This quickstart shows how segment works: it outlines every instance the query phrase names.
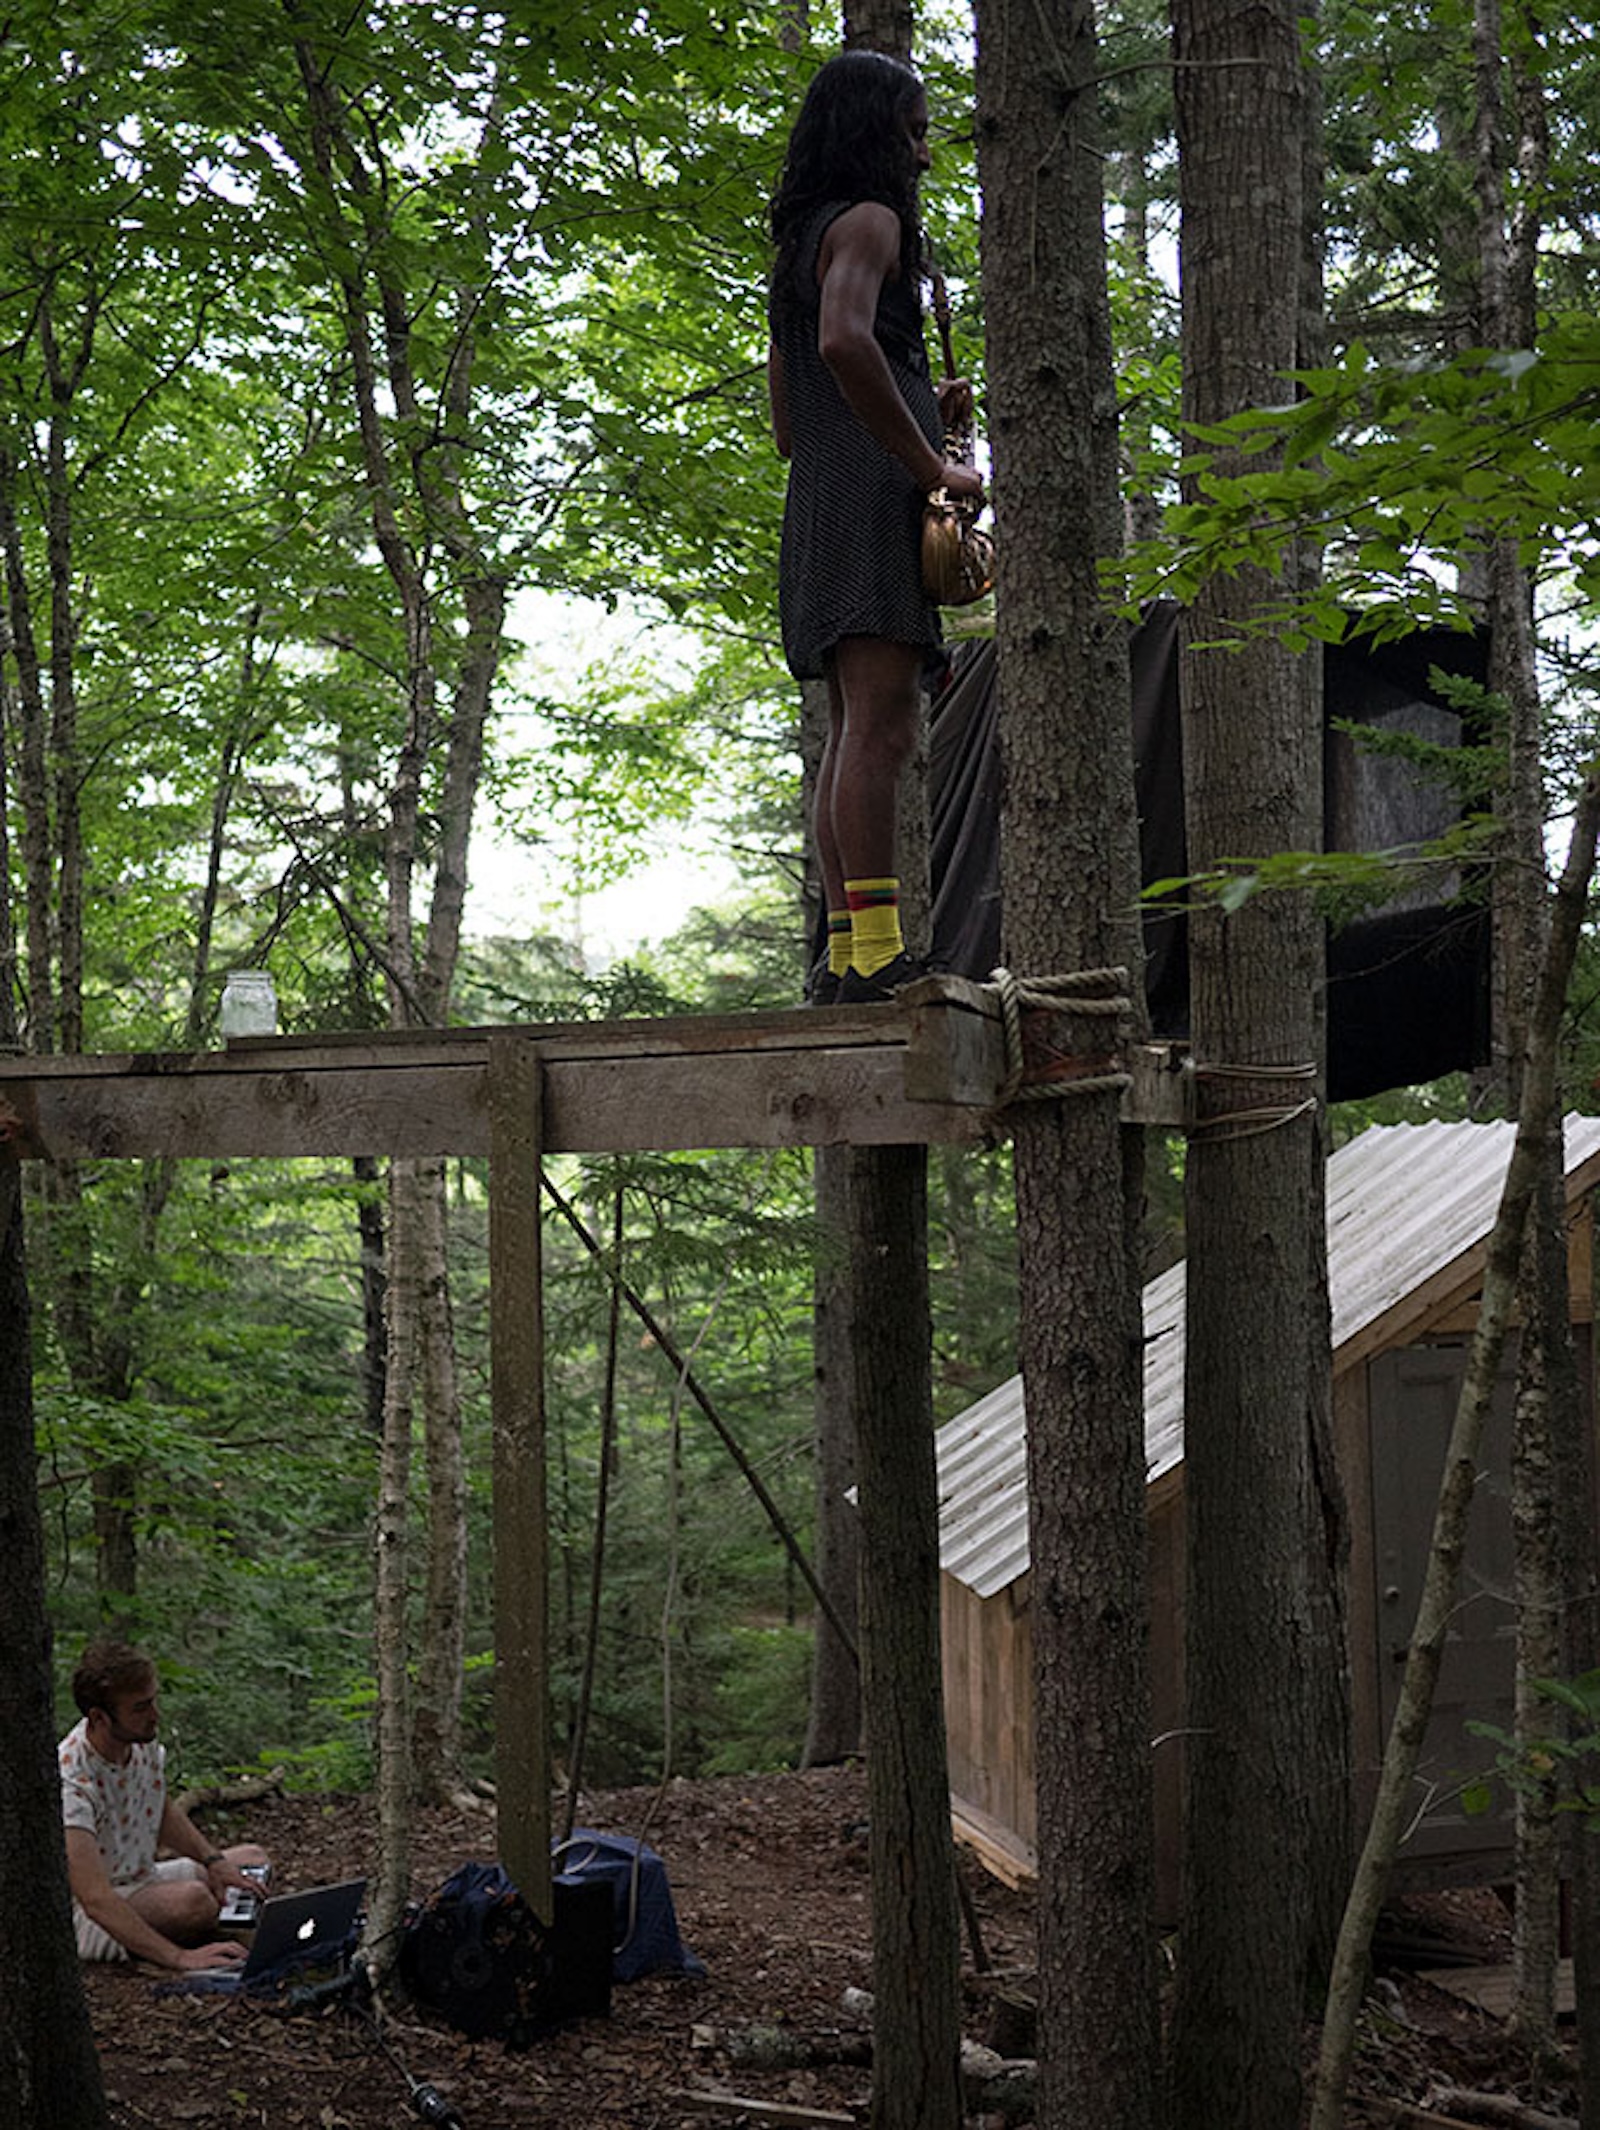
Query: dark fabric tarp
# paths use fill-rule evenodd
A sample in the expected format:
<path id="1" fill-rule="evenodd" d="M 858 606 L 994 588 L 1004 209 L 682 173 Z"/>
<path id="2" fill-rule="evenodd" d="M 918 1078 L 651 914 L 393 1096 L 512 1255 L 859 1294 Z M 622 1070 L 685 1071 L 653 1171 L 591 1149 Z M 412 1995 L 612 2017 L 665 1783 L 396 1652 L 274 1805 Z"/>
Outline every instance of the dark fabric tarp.
<path id="1" fill-rule="evenodd" d="M 1484 906 L 1453 901 L 1458 883 L 1447 877 L 1428 900 L 1416 893 L 1329 931 L 1328 1006 L 1329 1095 L 1337 1101 L 1424 1081 L 1486 1060 L 1489 1022 L 1489 924 Z M 1449 745 L 1461 743 L 1461 719 L 1429 686 L 1430 667 L 1483 679 L 1484 642 L 1466 633 L 1426 629 L 1389 644 L 1328 647 L 1325 651 L 1325 844 L 1330 850 L 1385 849 L 1422 842 L 1447 830 L 1459 813 L 1453 796 L 1410 764 L 1377 756 L 1335 727 L 1347 719 Z M 1001 960 L 999 711 L 994 647 L 985 641 L 959 653 L 952 678 L 935 703 L 930 746 L 933 966 L 982 982 Z M 1143 883 L 1181 877 L 1187 872 L 1177 646 L 1178 608 L 1165 602 L 1131 632 L 1133 712 Z M 1152 905 L 1145 918 L 1146 984 L 1155 1036 L 1183 1040 L 1189 1029 L 1186 920 Z"/>
<path id="2" fill-rule="evenodd" d="M 631 1837 L 608 1835 L 576 1826 L 570 1839 L 551 1848 L 563 1877 L 589 1878 L 605 1882 L 611 1887 L 614 1923 L 613 1978 L 623 1982 L 662 1972 L 703 1977 L 705 1965 L 685 1946 L 681 1938 L 665 1865 L 654 1849 Z"/>

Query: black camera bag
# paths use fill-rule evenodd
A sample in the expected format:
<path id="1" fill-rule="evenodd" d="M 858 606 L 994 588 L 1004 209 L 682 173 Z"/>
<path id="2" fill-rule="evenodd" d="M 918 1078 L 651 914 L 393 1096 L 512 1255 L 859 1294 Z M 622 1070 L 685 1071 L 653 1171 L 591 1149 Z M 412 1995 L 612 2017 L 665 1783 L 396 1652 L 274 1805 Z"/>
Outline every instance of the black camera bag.
<path id="1" fill-rule="evenodd" d="M 524 2047 L 560 2020 L 550 1988 L 551 1958 L 547 1931 L 501 1866 L 470 1862 L 454 1870 L 407 1923 L 399 1954 L 399 1972 L 411 1995 L 472 2038 L 499 2038 L 512 2048 Z"/>

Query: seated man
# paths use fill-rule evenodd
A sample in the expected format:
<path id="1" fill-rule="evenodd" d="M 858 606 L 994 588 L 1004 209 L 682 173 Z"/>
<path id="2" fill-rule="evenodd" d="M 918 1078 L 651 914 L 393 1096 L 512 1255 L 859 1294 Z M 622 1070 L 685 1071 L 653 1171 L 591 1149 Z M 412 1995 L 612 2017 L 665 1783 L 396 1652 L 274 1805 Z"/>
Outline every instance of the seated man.
<path id="1" fill-rule="evenodd" d="M 73 1695 L 84 1718 L 58 1746 L 67 1860 L 78 1949 L 84 1960 L 144 1959 L 178 1971 L 220 1966 L 243 1959 L 239 1944 L 214 1938 L 222 1897 L 231 1885 L 259 1891 L 243 1867 L 267 1865 L 266 1852 L 251 1843 L 217 1851 L 166 1793 L 165 1748 L 155 1741 L 159 1723 L 158 1682 L 152 1661 L 125 1643 L 102 1637 L 88 1645 L 73 1676 Z"/>

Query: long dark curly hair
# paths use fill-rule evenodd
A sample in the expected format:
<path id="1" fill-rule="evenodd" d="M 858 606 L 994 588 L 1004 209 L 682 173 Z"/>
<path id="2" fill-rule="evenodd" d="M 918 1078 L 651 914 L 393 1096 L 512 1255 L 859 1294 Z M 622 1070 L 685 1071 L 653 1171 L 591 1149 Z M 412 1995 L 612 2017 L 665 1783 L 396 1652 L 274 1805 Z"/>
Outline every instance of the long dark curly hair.
<path id="1" fill-rule="evenodd" d="M 901 273 L 913 283 L 920 273 L 923 248 L 917 202 L 918 169 L 904 128 L 907 112 L 924 90 L 919 76 L 902 62 L 871 49 L 852 49 L 827 61 L 812 80 L 790 134 L 784 165 L 770 206 L 769 225 L 775 252 L 770 292 L 774 311 L 787 309 L 795 300 L 794 255 L 807 221 L 820 206 L 836 201 L 878 200 L 895 211 L 901 223 Z"/>

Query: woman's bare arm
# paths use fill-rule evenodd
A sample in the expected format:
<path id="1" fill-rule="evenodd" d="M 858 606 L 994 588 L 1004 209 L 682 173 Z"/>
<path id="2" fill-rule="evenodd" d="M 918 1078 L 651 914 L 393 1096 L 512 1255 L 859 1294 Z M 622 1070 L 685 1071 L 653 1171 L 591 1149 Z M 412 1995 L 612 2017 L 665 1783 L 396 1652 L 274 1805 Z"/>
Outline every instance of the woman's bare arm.
<path id="1" fill-rule="evenodd" d="M 873 327 L 883 283 L 900 268 L 900 222 L 894 211 L 879 202 L 858 202 L 835 219 L 825 234 L 817 262 L 821 292 L 817 347 L 846 402 L 879 444 L 905 465 L 920 488 L 928 490 L 944 486 L 959 494 L 981 494 L 981 479 L 972 469 L 949 464 L 927 439 L 900 392 Z"/>
<path id="2" fill-rule="evenodd" d="M 775 344 L 769 344 L 767 363 L 767 378 L 771 426 L 777 454 L 786 460 L 791 456 L 792 442 L 782 355 Z"/>

